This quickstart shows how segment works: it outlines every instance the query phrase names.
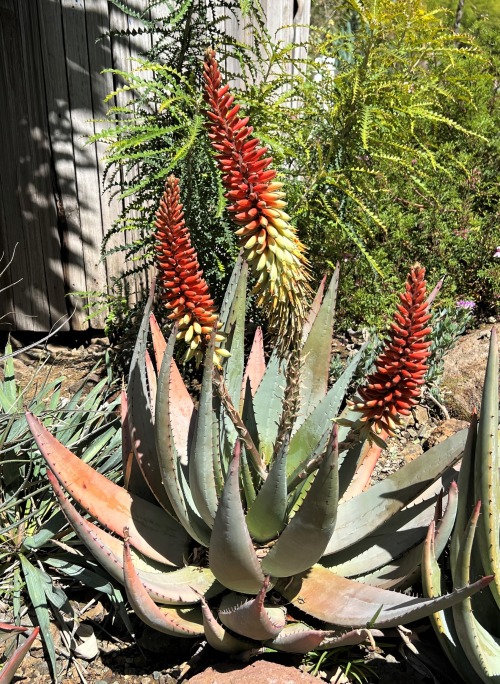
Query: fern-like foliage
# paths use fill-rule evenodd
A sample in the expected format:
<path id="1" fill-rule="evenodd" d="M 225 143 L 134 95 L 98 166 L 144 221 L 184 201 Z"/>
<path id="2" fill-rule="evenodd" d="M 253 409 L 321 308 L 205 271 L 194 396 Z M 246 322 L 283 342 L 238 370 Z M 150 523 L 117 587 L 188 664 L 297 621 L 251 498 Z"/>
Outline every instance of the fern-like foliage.
<path id="1" fill-rule="evenodd" d="M 174 173 L 181 178 L 185 211 L 201 263 L 216 296 L 222 290 L 230 263 L 234 260 L 236 248 L 229 221 L 224 212 L 223 190 L 204 128 L 201 71 L 204 49 L 213 45 L 238 72 L 251 62 L 248 72 L 254 74 L 260 62 L 229 35 L 225 27 L 227 17 L 262 25 L 257 2 L 233 0 L 151 0 L 140 13 L 121 0 L 111 0 L 119 9 L 140 22 L 140 27 L 120 32 L 121 37 L 139 33 L 149 35 L 151 48 L 132 63 L 130 71 L 112 70 L 117 88 L 105 98 L 109 104 L 108 124 L 88 142 L 104 142 L 107 146 L 104 183 L 111 196 L 121 201 L 122 211 L 103 241 L 102 250 L 104 259 L 117 252 L 123 252 L 124 272 L 109 293 L 103 293 L 101 300 L 110 307 L 108 323 L 110 331 L 126 323 L 128 309 L 121 306 L 124 289 L 133 295 L 141 272 L 146 274 L 152 263 L 152 237 L 155 213 L 168 175 Z M 228 66 L 227 79 L 234 77 Z M 241 20 L 240 3 L 245 14 Z"/>
<path id="2" fill-rule="evenodd" d="M 271 91 L 273 83 L 265 82 L 252 91 L 254 118 L 263 128 L 258 134 L 268 140 L 275 154 L 280 151 L 282 168 L 288 175 L 291 214 L 296 218 L 301 239 L 309 246 L 312 264 L 322 271 L 325 261 L 345 263 L 340 305 L 350 309 L 346 318 L 352 322 L 353 315 L 375 324 L 380 313 L 387 308 L 392 290 L 400 287 L 406 265 L 418 257 L 431 266 L 431 277 L 437 278 L 443 273 L 433 264 L 408 241 L 398 244 L 398 217 L 412 210 L 436 209 L 442 200 L 436 190 L 444 184 L 461 185 L 470 171 L 458 162 L 455 149 L 442 144 L 447 140 L 472 141 L 479 147 L 487 144 L 479 126 L 468 126 L 463 117 L 456 115 L 459 107 L 475 108 L 475 98 L 471 72 L 484 70 L 487 61 L 470 35 L 458 35 L 442 23 L 443 15 L 427 10 L 422 0 L 336 0 L 327 4 L 331 21 L 321 28 L 313 29 L 307 59 L 295 68 L 290 83 L 289 111 Z M 353 312 L 357 289 L 374 293 L 374 300 L 366 299 L 357 313 Z"/>

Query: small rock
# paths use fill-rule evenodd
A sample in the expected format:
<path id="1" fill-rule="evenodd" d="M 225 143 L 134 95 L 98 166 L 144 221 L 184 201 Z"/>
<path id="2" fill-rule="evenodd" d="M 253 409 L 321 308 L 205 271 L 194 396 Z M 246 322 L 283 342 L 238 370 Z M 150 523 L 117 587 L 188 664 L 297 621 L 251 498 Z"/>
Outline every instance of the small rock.
<path id="1" fill-rule="evenodd" d="M 419 429 L 418 434 L 419 439 L 423 441 L 427 440 L 430 435 L 435 428 L 435 425 L 429 423 L 424 425 Z"/>
<path id="2" fill-rule="evenodd" d="M 413 413 L 416 423 L 420 425 L 425 425 L 429 420 L 429 415 L 427 410 L 424 406 L 418 405 L 413 408 Z"/>
<path id="3" fill-rule="evenodd" d="M 108 346 L 109 344 L 109 338 L 107 337 L 97 337 L 91 339 L 91 345 Z"/>
<path id="4" fill-rule="evenodd" d="M 495 317 L 491 316 L 487 319 L 489 324 L 495 324 L 497 322 Z"/>
<path id="5" fill-rule="evenodd" d="M 408 431 L 408 435 L 412 438 L 416 438 L 418 435 L 417 431 L 412 427 L 413 428 L 408 428 L 407 433 Z"/>
<path id="6" fill-rule="evenodd" d="M 222 663 L 211 667 L 189 679 L 190 684 L 238 684 L 243 681 L 247 684 L 318 684 L 318 679 L 293 667 L 289 667 L 268 661 L 259 660 L 245 666 L 239 666 L 238 664 Z"/>
<path id="7" fill-rule="evenodd" d="M 405 460 L 405 462 L 409 463 L 417 458 L 423 453 L 423 449 L 420 443 L 411 443 L 406 445 L 402 452 L 401 451 L 401 455 Z"/>
<path id="8" fill-rule="evenodd" d="M 459 338 L 454 348 L 445 355 L 442 385 L 442 391 L 446 393 L 446 404 L 451 416 L 468 420 L 474 407 L 480 408 L 486 363 L 488 353 L 490 328 L 474 331 Z M 497 325 L 497 331 L 500 332 L 500 326 Z"/>
<path id="9" fill-rule="evenodd" d="M 457 432 L 463 429 L 468 428 L 469 424 L 467 421 L 450 418 L 452 419 L 446 420 L 433 430 L 432 431 L 426 443 L 426 447 L 430 448 L 440 443 Z"/>

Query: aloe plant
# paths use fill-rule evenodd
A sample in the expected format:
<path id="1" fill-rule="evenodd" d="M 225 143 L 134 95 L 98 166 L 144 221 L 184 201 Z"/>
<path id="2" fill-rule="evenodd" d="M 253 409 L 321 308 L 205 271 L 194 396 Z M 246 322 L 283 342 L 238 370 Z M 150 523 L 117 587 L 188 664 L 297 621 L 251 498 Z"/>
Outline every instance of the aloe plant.
<path id="1" fill-rule="evenodd" d="M 462 586 L 475 577 L 485 574 L 494 575 L 494 580 L 477 601 L 469 598 L 450 609 L 432 615 L 433 626 L 444 651 L 463 679 L 470 684 L 480 681 L 490 684 L 500 683 L 500 461 L 499 438 L 498 346 L 496 330 L 491 331 L 489 354 L 484 385 L 479 424 L 475 413 L 472 419 L 458 481 L 458 510 L 451 538 L 450 557 L 452 579 L 455 586 Z M 425 545 L 424 560 L 424 587 L 428 596 L 435 596 L 441 590 L 441 574 L 434 549 L 434 531 L 431 526 Z"/>
<path id="2" fill-rule="evenodd" d="M 443 549 L 452 526 L 457 503 L 454 464 L 460 459 L 465 443 L 465 432 L 456 434 L 382 482 L 349 500 L 342 500 L 364 451 L 353 430 L 331 422 L 341 413 L 344 394 L 358 362 L 356 357 L 332 388 L 327 385 L 337 279 L 336 273 L 327 289 L 321 288 L 304 327 L 298 368 L 293 355 L 281 360 L 275 352 L 266 364 L 259 330 L 248 359 L 244 364 L 244 328 L 247 267 L 241 258 L 236 265 L 219 317 L 229 355 L 221 371 L 214 365 L 215 331 L 207 342 L 200 399 L 196 410 L 173 358 L 178 325 L 165 341 L 148 307 L 141 327 L 130 372 L 123 440 L 126 489 L 108 480 L 70 452 L 31 414 L 27 419 L 49 469 L 47 474 L 64 512 L 85 545 L 110 574 L 124 584 L 133 610 L 148 624 L 165 633 L 192 638 L 204 636 L 213 647 L 230 652 L 252 649 L 261 644 L 280 650 L 301 652 L 360 642 L 383 627 L 409 622 L 465 599 L 490 581 L 489 577 L 438 598 L 422 599 L 387 590 L 409 582 L 418 567 L 427 526 L 433 518 L 442 488 L 450 486 L 445 513 L 440 523 L 439 549 Z M 157 373 L 147 359 L 147 328 L 151 328 Z M 79 515 L 64 490 L 102 526 Z M 322 629 L 307 626 L 307 615 L 326 624 Z"/>
<path id="3" fill-rule="evenodd" d="M 359 643 L 380 633 L 381 628 L 407 623 L 465 600 L 493 580 L 489 576 L 439 597 L 419 598 L 388 590 L 410 584 L 419 568 L 427 528 L 438 510 L 445 509 L 437 529 L 436 550 L 443 551 L 457 511 L 456 465 L 467 441 L 463 430 L 378 484 L 353 494 L 351 483 L 365 461 L 373 440 L 383 443 L 382 432 L 389 434 L 399 416 L 417 401 L 428 353 L 424 269 L 418 265 L 411 269 L 386 349 L 377 361 L 377 371 L 349 408 L 344 397 L 360 357 L 356 355 L 333 386 L 328 385 L 338 274 L 337 269 L 327 288 L 325 280 L 308 308 L 309 280 L 305 250 L 286 214 L 271 162 L 221 80 L 213 51 L 206 55 L 205 76 L 211 135 L 242 249 L 219 310 L 210 296 L 185 224 L 177 179 L 169 177 L 156 219 L 160 286 L 173 325 L 166 340 L 151 313 L 154 299 L 153 287 L 138 335 L 122 406 L 123 486 L 115 484 L 83 462 L 29 413 L 26 418 L 48 467 L 47 476 L 67 518 L 88 549 L 111 575 L 123 584 L 135 613 L 147 624 L 167 634 L 207 640 L 215 649 L 232 653 L 262 647 L 301 653 Z M 257 329 L 249 356 L 245 358 L 245 316 L 249 273 L 254 279 L 253 289 L 268 316 L 276 347 L 266 360 L 261 330 Z M 200 397 L 195 406 L 173 358 L 176 341 L 188 348 L 185 357 L 204 358 Z M 71 498 L 97 523 L 80 515 Z M 149 332 L 155 361 L 149 355 Z"/>

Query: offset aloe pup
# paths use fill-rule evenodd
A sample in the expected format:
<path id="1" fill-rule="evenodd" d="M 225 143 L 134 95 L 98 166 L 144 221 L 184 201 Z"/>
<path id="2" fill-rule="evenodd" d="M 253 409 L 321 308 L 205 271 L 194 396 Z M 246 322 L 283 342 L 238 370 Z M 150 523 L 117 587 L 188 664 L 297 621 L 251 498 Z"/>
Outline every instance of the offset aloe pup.
<path id="1" fill-rule="evenodd" d="M 490 684 L 498 684 L 500 680 L 500 464 L 499 431 L 498 354 L 498 343 L 496 331 L 492 329 L 488 361 L 482 399 L 480 421 L 473 415 L 458 481 L 459 491 L 457 517 L 451 538 L 450 561 L 454 586 L 464 586 L 472 579 L 486 574 L 494 576 L 494 580 L 478 599 L 469 598 L 450 609 L 434 614 L 432 620 L 435 631 L 446 654 L 463 679 L 469 684 L 480 681 Z M 431 526 L 425 546 L 423 565 L 424 588 L 428 596 L 434 596 L 441 592 L 441 575 L 434 548 L 434 531 Z"/>

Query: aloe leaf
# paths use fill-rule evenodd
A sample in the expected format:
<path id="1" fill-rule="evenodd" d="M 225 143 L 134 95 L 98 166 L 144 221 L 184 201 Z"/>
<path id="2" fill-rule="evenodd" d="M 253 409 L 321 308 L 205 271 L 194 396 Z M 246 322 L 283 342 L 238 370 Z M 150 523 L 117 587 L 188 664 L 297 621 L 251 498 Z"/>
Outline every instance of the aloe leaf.
<path id="1" fill-rule="evenodd" d="M 247 429 L 255 447 L 258 449 L 260 444 L 258 431 L 253 403 L 252 390 L 249 377 L 247 379 L 246 387 L 245 391 L 242 409 L 242 419 L 243 423 Z"/>
<path id="2" fill-rule="evenodd" d="M 195 638 L 203 635 L 203 628 L 201 612 L 198 607 L 188 608 L 160 608 L 150 597 L 135 570 L 130 551 L 130 545 L 124 529 L 124 550 L 123 561 L 125 586 L 128 599 L 136 615 L 146 624 L 157 631 L 174 636 L 190 638 Z"/>
<path id="3" fill-rule="evenodd" d="M 256 495 L 255 487 L 247 457 L 245 448 L 242 449 L 241 456 L 241 461 L 240 465 L 241 473 L 241 483 L 247 507 L 250 507 L 254 502 Z"/>
<path id="4" fill-rule="evenodd" d="M 277 353 L 273 352 L 269 361 L 264 375 L 255 393 L 253 401 L 254 411 L 259 437 L 259 450 L 267 463 L 271 460 L 278 431 L 278 426 L 283 407 L 284 392 L 286 383 L 286 361 L 280 360 Z"/>
<path id="5" fill-rule="evenodd" d="M 35 627 L 28 637 L 14 652 L 3 666 L 0 672 L 0 684 L 10 684 L 15 675 L 16 672 L 23 660 L 28 653 L 35 640 L 38 636 L 40 631 L 40 627 Z M 11 353 L 6 350 L 6 353 Z"/>
<path id="6" fill-rule="evenodd" d="M 218 651 L 230 654 L 251 650 L 255 646 L 251 642 L 245 641 L 234 636 L 227 631 L 216 619 L 212 613 L 206 601 L 202 598 L 202 610 L 204 631 L 204 635 L 209 645 Z"/>
<path id="7" fill-rule="evenodd" d="M 151 561 L 134 554 L 134 565 L 141 580 L 149 595 L 155 602 L 173 605 L 183 605 L 200 602 L 200 595 L 213 596 L 221 592 L 223 588 L 216 581 L 209 569 L 188 566 L 175 570 L 168 566 Z M 54 476 L 49 472 L 48 476 L 61 507 L 70 524 L 88 550 L 111 577 L 124 585 L 123 562 L 123 542 L 93 524 L 81 516 L 64 495 Z"/>
<path id="8" fill-rule="evenodd" d="M 320 559 L 331 537 L 335 525 L 338 500 L 338 459 L 337 426 L 334 425 L 326 454 L 318 470 L 311 486 L 299 508 L 262 562 L 262 567 L 265 573 L 277 577 L 283 577 L 302 572 Z"/>
<path id="9" fill-rule="evenodd" d="M 305 654 L 315 650 L 326 650 L 339 647 L 354 646 L 369 640 L 373 639 L 373 636 L 383 636 L 382 632 L 375 630 L 362 629 L 352 630 L 343 633 L 336 630 L 326 630 L 312 629 L 304 623 L 298 622 L 287 624 L 278 636 L 273 639 L 266 642 L 265 646 L 284 652 Z"/>
<path id="10" fill-rule="evenodd" d="M 156 367 L 158 370 L 161 368 L 163 357 L 167 344 L 166 340 L 159 326 L 156 318 L 153 312 L 150 312 L 149 317 L 149 324 L 153 346 L 153 349 L 155 357 Z"/>
<path id="11" fill-rule="evenodd" d="M 416 598 L 400 593 L 362 584 L 356 581 L 338 576 L 327 569 L 317 565 L 307 571 L 290 579 L 283 580 L 275 587 L 284 597 L 300 610 L 318 619 L 333 625 L 352 628 L 362 628 L 368 626 L 376 628 L 386 628 L 411 622 L 453 605 L 481 590 L 491 582 L 492 577 L 485 577 L 474 583 L 437 598 L 430 599 Z"/>
<path id="12" fill-rule="evenodd" d="M 213 405 L 213 395 L 212 380 L 214 364 L 213 358 L 215 346 L 215 330 L 211 337 L 205 356 L 201 390 L 197 415 L 194 452 L 189 459 L 189 483 L 194 502 L 205 523 L 211 528 L 217 511 L 218 503 L 215 475 L 214 462 L 219 460 L 218 449 L 215 453 L 213 435 L 213 422 L 214 418 Z"/>
<path id="13" fill-rule="evenodd" d="M 146 373 L 148 388 L 148 393 L 151 411 L 151 415 L 154 416 L 155 414 L 155 402 L 157 390 L 157 377 L 149 351 L 146 350 L 145 355 L 145 361 Z"/>
<path id="14" fill-rule="evenodd" d="M 286 619 L 286 610 L 280 606 L 265 606 L 264 602 L 269 583 L 267 579 L 258 595 L 249 600 L 242 600 L 241 595 L 231 593 L 223 596 L 219 608 L 219 618 L 223 625 L 240 635 L 258 641 L 264 641 L 276 637 L 281 631 L 285 625 Z"/>
<path id="15" fill-rule="evenodd" d="M 392 589 L 400 586 L 413 584 L 420 574 L 420 567 L 425 540 L 410 549 L 399 558 L 373 572 L 357 578 L 360 582 L 388 589 Z M 437 528 L 434 549 L 436 559 L 440 557 L 444 550 L 452 532 L 455 520 L 458 503 L 458 489 L 455 482 L 452 482 L 448 495 L 445 513 L 438 523 Z"/>
<path id="16" fill-rule="evenodd" d="M 430 449 L 418 458 L 404 466 L 398 471 L 354 498 L 339 504 L 336 527 L 324 555 L 329 555 L 350 546 L 370 534 L 411 501 L 415 499 L 423 492 L 449 468 L 457 462 L 462 454 L 466 438 L 466 431 L 463 430 Z"/>
<path id="17" fill-rule="evenodd" d="M 301 351 L 301 359 L 299 389 L 299 411 L 295 423 L 295 430 L 299 428 L 307 416 L 318 404 L 327 392 L 335 311 L 335 305 L 338 287 L 339 271 L 337 266 L 318 313 L 314 321 Z"/>
<path id="18" fill-rule="evenodd" d="M 45 592 L 44 583 L 41 581 L 38 570 L 26 557 L 21 554 L 19 556 L 21 563 L 22 570 L 31 605 L 33 606 L 36 616 L 43 638 L 44 644 L 48 654 L 51 668 L 56 683 L 58 679 L 56 668 L 56 658 L 55 647 L 50 628 L 50 618 L 47 599 Z"/>
<path id="19" fill-rule="evenodd" d="M 454 623 L 452 609 L 434 613 L 429 617 L 439 642 L 450 662 L 462 678 L 471 684 L 476 681 L 476 673 L 469 661 L 461 645 L 457 635 Z M 434 521 L 429 526 L 428 533 L 424 545 L 422 559 L 422 584 L 425 595 L 431 598 L 438 596 L 441 590 L 441 573 L 436 557 L 434 543 Z"/>
<path id="20" fill-rule="evenodd" d="M 496 638 L 491 634 L 476 620 L 472 611 L 471 599 L 467 598 L 460 606 L 453 606 L 453 616 L 458 637 L 470 663 L 478 675 L 485 684 L 500 684 L 500 639 Z M 474 509 L 465 534 L 465 540 L 458 554 L 456 569 L 456 585 L 468 584 L 470 577 L 470 564 L 472 548 L 482 503 L 478 502 Z"/>
<path id="21" fill-rule="evenodd" d="M 248 507 L 246 522 L 249 532 L 258 543 L 265 543 L 278 536 L 284 527 L 287 513 L 287 478 L 286 473 L 288 441 L 286 439 L 279 449 L 266 479 L 263 483 L 254 500 Z"/>
<path id="22" fill-rule="evenodd" d="M 147 342 L 149 330 L 149 316 L 154 296 L 154 282 L 146 305 L 138 333 L 130 367 L 127 395 L 128 401 L 128 421 L 134 455 L 139 465 L 144 479 L 147 483 L 153 496 L 145 497 L 152 502 L 158 501 L 163 508 L 172 515 L 174 514 L 172 505 L 162 485 L 160 468 L 156 452 L 156 446 L 154 436 L 154 423 L 151 404 L 148 389 L 146 363 Z"/>
<path id="23" fill-rule="evenodd" d="M 320 309 L 323 300 L 327 277 L 325 274 L 321 281 L 312 303 L 303 324 L 302 331 L 302 343 L 305 342 Z"/>
<path id="24" fill-rule="evenodd" d="M 444 476 L 434 483 L 419 497 L 393 516 L 373 532 L 364 538 L 339 552 L 322 558 L 321 564 L 338 574 L 349 577 L 364 576 L 380 568 L 388 568 L 393 563 L 395 559 L 403 556 L 425 539 L 429 525 L 435 516 L 436 504 L 443 489 L 454 485 L 453 495 L 457 493 L 454 481 L 457 475 L 455 469 L 450 469 Z M 457 497 L 452 495 L 452 504 L 449 515 L 456 510 L 456 501 Z M 421 562 L 419 557 L 415 567 Z"/>
<path id="25" fill-rule="evenodd" d="M 336 417 L 344 399 L 347 390 L 361 357 L 361 350 L 353 358 L 339 378 L 315 408 L 309 414 L 300 427 L 291 438 L 288 456 L 288 482 L 289 492 L 297 483 L 297 478 L 314 451 L 324 452 L 331 430 L 331 421 Z"/>
<path id="26" fill-rule="evenodd" d="M 234 454 L 216 515 L 211 536 L 209 550 L 209 566 L 217 580 L 229 589 L 244 593 L 257 594 L 265 579 L 250 536 L 246 523 L 239 490 L 239 477 L 240 443 L 238 439 L 235 447 Z"/>
<path id="27" fill-rule="evenodd" d="M 169 337 L 158 379 L 158 390 L 156 408 L 155 430 L 157 451 L 162 478 L 162 482 L 177 517 L 183 526 L 193 538 L 203 545 L 208 545 L 209 535 L 209 528 L 204 522 L 191 499 L 191 495 L 184 475 L 179 453 L 174 439 L 173 416 L 176 412 L 175 395 L 172 359 L 177 329 L 175 326 Z M 186 433 L 184 437 L 186 441 L 188 437 Z"/>
<path id="28" fill-rule="evenodd" d="M 239 270 L 239 275 L 228 312 L 227 317 L 223 320 L 221 315 L 225 333 L 227 334 L 225 347 L 231 354 L 224 363 L 223 370 L 224 380 L 231 397 L 238 399 L 241 391 L 244 368 L 244 342 L 247 280 L 248 266 L 246 261 Z"/>
<path id="29" fill-rule="evenodd" d="M 28 413 L 26 418 L 36 442 L 49 467 L 62 485 L 83 508 L 103 525 L 120 536 L 124 527 L 128 527 L 133 531 L 138 550 L 153 559 L 169 564 L 175 564 L 187 543 L 187 535 L 180 525 L 159 507 L 128 492 L 105 477 L 83 462 L 57 441 L 35 417 Z"/>
<path id="30" fill-rule="evenodd" d="M 475 499 L 482 501 L 482 512 L 478 529 L 478 540 L 483 568 L 487 574 L 495 574 L 495 579 L 490 588 L 500 611 L 500 462 L 498 430 L 499 422 L 499 397 L 498 390 L 499 374 L 498 345 L 496 330 L 493 328 L 491 332 L 489 352 L 481 405 L 481 412 L 478 430 L 474 473 L 475 491 Z"/>
<path id="31" fill-rule="evenodd" d="M 171 393 L 177 409 L 171 417 L 173 435 L 174 441 L 182 463 L 187 463 L 188 443 L 186 436 L 189 435 L 193 417 L 194 407 L 193 399 L 189 393 L 175 361 L 172 356 L 170 373 Z M 151 313 L 149 318 L 157 369 L 160 370 L 163 362 L 163 357 L 167 347 L 167 343 L 163 335 L 153 314 Z"/>
<path id="32" fill-rule="evenodd" d="M 235 294 L 237 290 L 241 274 L 244 267 L 247 267 L 242 250 L 235 262 L 224 296 L 220 311 L 219 319 L 223 325 L 223 330 L 231 321 L 231 319 Z"/>
<path id="33" fill-rule="evenodd" d="M 265 373 L 266 365 L 264 351 L 263 336 L 262 329 L 259 325 L 256 330 L 254 336 L 251 349 L 248 358 L 242 382 L 241 391 L 241 400 L 244 401 L 248 381 L 252 397 L 253 397 Z M 242 405 L 239 410 L 243 410 Z"/>
<path id="34" fill-rule="evenodd" d="M 138 463 L 133 452 L 129 426 L 128 409 L 128 402 L 126 389 L 122 387 L 121 396 L 121 429 L 122 441 L 121 448 L 123 477 L 125 490 L 135 493 L 142 498 L 151 498 L 151 492 L 148 485 L 143 476 Z"/>
<path id="35" fill-rule="evenodd" d="M 450 562 L 453 579 L 455 575 L 456 564 L 461 544 L 462 544 L 470 515 L 474 507 L 474 485 L 473 481 L 474 463 L 476 448 L 478 419 L 476 410 L 474 410 L 469 427 L 468 434 L 460 467 L 458 479 L 459 499 L 455 527 L 450 542 Z"/>

